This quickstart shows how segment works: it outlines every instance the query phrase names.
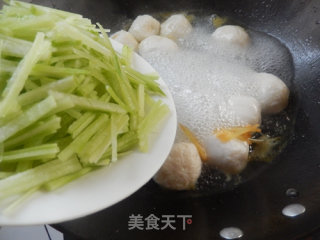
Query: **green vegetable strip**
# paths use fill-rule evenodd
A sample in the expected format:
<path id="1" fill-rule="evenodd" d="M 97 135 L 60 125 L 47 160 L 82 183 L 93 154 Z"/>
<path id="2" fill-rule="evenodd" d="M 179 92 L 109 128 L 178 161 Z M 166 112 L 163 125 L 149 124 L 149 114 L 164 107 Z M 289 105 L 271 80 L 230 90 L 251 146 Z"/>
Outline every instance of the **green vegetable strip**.
<path id="1" fill-rule="evenodd" d="M 88 71 L 84 69 L 69 68 L 65 67 L 50 66 L 42 64 L 36 64 L 33 69 L 31 73 L 31 75 L 40 77 L 45 76 L 49 77 L 62 78 L 67 77 L 71 75 L 84 74 L 88 74 Z"/>
<path id="2" fill-rule="evenodd" d="M 108 112 L 125 113 L 127 112 L 123 108 L 118 105 L 113 103 L 109 103 L 98 100 L 82 97 L 77 96 L 72 94 L 66 94 L 53 91 L 50 91 L 50 95 L 60 98 L 65 99 L 69 98 L 75 105 L 75 106 L 80 108 L 82 109 L 99 111 Z"/>
<path id="3" fill-rule="evenodd" d="M 39 87 L 39 85 L 34 82 L 30 79 L 29 79 L 25 82 L 24 87 L 24 88 L 26 91 L 30 91 L 35 89 Z"/>
<path id="4" fill-rule="evenodd" d="M 17 57 L 21 58 L 25 56 L 31 48 L 32 46 L 32 42 L 19 39 L 0 34 L 0 38 L 3 42 L 3 55 Z M 0 21 L 1 23 L 1 19 Z"/>
<path id="5" fill-rule="evenodd" d="M 57 106 L 56 102 L 53 97 L 49 97 L 44 100 L 34 105 L 29 109 L 22 113 L 14 119 L 5 125 L 0 127 L 0 142 L 4 141 L 15 134 L 19 131 L 29 126 L 37 121 Z"/>
<path id="6" fill-rule="evenodd" d="M 106 89 L 107 91 L 116 103 L 118 103 L 120 106 L 128 111 L 129 111 L 129 110 L 125 103 L 123 102 L 122 101 L 117 95 L 113 89 L 110 86 L 106 86 Z"/>
<path id="7" fill-rule="evenodd" d="M 154 81 L 160 77 L 156 74 L 148 74 L 150 75 L 142 74 L 135 70 L 130 67 L 126 66 L 124 69 L 125 73 L 126 73 L 129 80 L 133 83 L 138 85 L 139 84 L 143 84 L 146 86 L 146 90 L 159 94 L 163 96 L 165 95 L 158 85 L 158 84 Z"/>
<path id="8" fill-rule="evenodd" d="M 8 177 L 16 173 L 12 172 L 0 172 L 0 179 L 3 179 Z"/>
<path id="9" fill-rule="evenodd" d="M 103 125 L 107 122 L 108 122 L 108 116 L 104 114 L 100 116 L 92 123 L 73 141 L 64 149 L 62 150 L 58 156 L 58 158 L 62 160 L 66 160 L 71 157 L 74 153 L 80 151 L 89 140 L 96 132 L 100 130 Z"/>
<path id="10" fill-rule="evenodd" d="M 3 66 L 1 64 L 2 52 L 3 46 L 3 42 L 4 41 L 0 40 L 0 73 L 1 73 Z"/>
<path id="11" fill-rule="evenodd" d="M 112 114 L 111 117 L 111 130 L 111 141 L 112 155 L 111 160 L 112 162 L 116 162 L 117 160 L 117 137 L 118 133 L 117 130 L 116 121 L 118 120 L 114 114 Z"/>
<path id="12" fill-rule="evenodd" d="M 48 13 L 57 15 L 58 16 L 65 18 L 72 17 L 76 19 L 78 18 L 82 18 L 82 16 L 81 15 L 69 12 L 51 8 L 42 6 L 36 4 L 32 4 L 24 2 L 12 0 L 9 1 L 10 6 L 15 6 L 21 8 L 29 9 L 31 11 L 37 10 L 35 11 L 40 12 L 43 14 L 48 14 Z"/>
<path id="13" fill-rule="evenodd" d="M 5 5 L 4 5 L 2 9 L 2 13 L 7 17 L 3 19 L 4 22 L 5 19 L 9 19 L 11 22 L 12 20 L 13 19 L 9 17 L 20 17 L 31 14 L 31 12 L 29 10 L 20 8 L 21 7 L 16 7 Z M 9 4 L 10 4 L 9 1 L 5 0 L 3 1 Z"/>
<path id="14" fill-rule="evenodd" d="M 129 82 L 120 65 L 120 62 L 118 57 L 117 54 L 113 48 L 109 39 L 105 31 L 99 23 L 97 23 L 103 37 L 102 40 L 105 44 L 111 51 L 115 68 L 117 74 L 115 74 L 116 78 L 115 80 L 114 78 L 114 82 L 119 83 L 120 90 L 122 95 L 122 98 L 125 102 L 130 110 L 133 111 L 136 109 L 137 104 L 136 99 L 134 95 L 133 89 Z"/>
<path id="15" fill-rule="evenodd" d="M 58 22 L 56 25 L 56 31 L 65 37 L 68 37 L 74 40 L 79 40 L 85 45 L 97 51 L 98 52 L 107 56 L 110 56 L 110 50 L 106 48 L 95 40 L 89 37 L 88 35 L 84 34 L 74 27 L 65 22 Z"/>
<path id="16" fill-rule="evenodd" d="M 127 67 L 131 67 L 132 61 L 133 50 L 129 47 L 125 45 L 124 45 L 122 49 L 122 60 L 124 61 L 124 65 L 129 66 Z"/>
<path id="17" fill-rule="evenodd" d="M 113 128 L 114 133 L 111 133 L 111 121 L 109 121 L 107 125 L 90 140 L 90 143 L 84 148 L 79 153 L 80 159 L 84 164 L 88 163 L 90 164 L 94 164 L 98 162 L 99 160 L 107 150 L 109 146 L 112 142 L 112 135 L 116 136 L 117 135 L 121 133 L 127 129 L 128 121 L 129 120 L 128 115 L 114 115 L 114 124 L 113 122 L 114 130 Z"/>
<path id="18" fill-rule="evenodd" d="M 4 151 L 4 145 L 1 141 L 0 143 L 0 163 L 3 159 Z"/>
<path id="19" fill-rule="evenodd" d="M 130 131 L 119 137 L 117 144 L 117 152 L 119 153 L 127 151 L 134 148 L 138 143 L 138 138 L 135 132 Z M 105 153 L 103 154 L 102 158 L 108 158 L 111 156 L 112 152 L 112 149 L 109 145 L 109 147 Z"/>
<path id="20" fill-rule="evenodd" d="M 56 116 L 54 116 L 47 119 L 39 122 L 33 126 L 31 126 L 28 128 L 24 130 L 18 135 L 14 136 L 10 138 L 6 141 L 4 143 L 5 149 L 8 149 L 13 147 L 18 146 L 25 142 L 29 139 L 33 138 L 37 136 L 42 135 L 46 136 L 53 133 L 57 131 L 60 127 L 61 118 Z"/>
<path id="21" fill-rule="evenodd" d="M 102 127 L 98 133 L 93 136 L 89 143 L 82 149 L 79 149 L 78 154 L 80 158 L 80 160 L 83 164 L 88 165 L 96 164 L 99 160 L 103 154 L 108 148 L 111 143 L 111 123 L 110 121 Z"/>
<path id="22" fill-rule="evenodd" d="M 61 95 L 56 94 L 52 94 L 52 91 L 49 91 L 49 96 L 52 96 L 55 100 L 57 104 L 57 107 L 50 112 L 49 111 L 48 116 L 71 109 L 74 107 L 75 107 L 75 105 L 71 98 L 65 98 Z"/>
<path id="23" fill-rule="evenodd" d="M 89 77 L 89 78 L 85 80 L 85 82 L 80 85 L 76 90 L 76 94 L 77 93 L 84 97 L 95 98 L 90 96 L 95 94 L 95 89 L 98 83 L 97 81 L 91 80 L 91 77 Z"/>
<path id="24" fill-rule="evenodd" d="M 33 164 L 33 161 L 21 161 L 17 163 L 16 172 L 22 172 L 32 168 Z"/>
<path id="25" fill-rule="evenodd" d="M 14 72 L 1 96 L 0 107 L 0 116 L 5 117 L 8 113 L 12 105 L 16 103 L 18 95 L 23 88 L 26 80 L 32 69 L 41 56 L 41 55 L 44 50 L 43 48 L 45 44 L 44 37 L 44 33 L 38 33 L 34 42 L 30 50 L 19 64 L 15 72 Z"/>
<path id="26" fill-rule="evenodd" d="M 9 215 L 11 213 L 19 206 L 25 201 L 29 198 L 40 188 L 37 187 L 33 187 L 35 188 L 32 188 L 26 192 L 21 196 L 4 209 L 3 214 L 5 215 Z"/>
<path id="27" fill-rule="evenodd" d="M 51 30 L 54 26 L 56 21 L 63 20 L 59 17 L 51 14 L 46 14 L 48 15 L 34 16 L 29 16 L 29 18 L 25 19 L 22 21 L 15 21 L 9 26 L 15 37 L 22 38 L 24 37 L 22 36 L 31 36 L 31 40 L 33 35 L 34 36 L 35 36 L 37 32 L 46 32 Z M 28 28 L 28 31 L 24 30 Z M 18 33 L 21 32 L 23 33 Z"/>
<path id="28" fill-rule="evenodd" d="M 18 101 L 21 106 L 23 106 L 34 103 L 48 96 L 48 91 L 51 90 L 59 91 L 68 92 L 72 90 L 76 87 L 76 83 L 73 76 L 72 76 L 56 81 L 35 89 L 22 94 L 18 97 Z"/>
<path id="29" fill-rule="evenodd" d="M 73 47 L 73 51 L 76 55 L 89 60 L 93 66 L 98 67 L 102 69 L 106 69 L 104 70 L 109 71 L 114 67 L 110 64 L 105 62 L 100 61 L 99 58 L 93 56 L 89 53 L 85 51 L 83 50 L 85 49 L 79 50 Z"/>
<path id="30" fill-rule="evenodd" d="M 151 109 L 147 114 L 146 116 L 140 124 L 138 128 L 139 146 L 141 151 L 144 152 L 148 151 L 148 149 L 149 137 L 152 131 L 167 114 L 169 111 L 168 107 L 165 105 L 163 105 L 161 101 L 157 101 L 151 108 Z"/>
<path id="31" fill-rule="evenodd" d="M 72 134 L 73 139 L 74 138 L 78 136 L 95 118 L 95 114 L 94 114 L 90 112 L 87 112 L 81 116 L 79 119 L 72 123 L 68 129 L 68 133 Z"/>
<path id="32" fill-rule="evenodd" d="M 44 184 L 42 188 L 47 191 L 51 191 L 55 190 L 59 188 L 76 179 L 77 179 L 93 170 L 93 168 L 87 167 L 76 172 L 53 180 L 45 184 Z"/>
<path id="33" fill-rule="evenodd" d="M 61 177 L 74 172 L 78 171 L 82 168 L 79 162 L 76 158 L 71 158 L 71 159 L 64 161 L 59 160 L 55 160 L 45 163 L 34 168 L 14 175 L 6 178 L 0 181 L 0 199 L 11 196 L 16 194 L 20 194 L 54 179 Z"/>
<path id="34" fill-rule="evenodd" d="M 75 109 L 72 109 L 64 111 L 69 115 L 75 119 L 79 119 L 82 115 L 81 112 Z"/>
<path id="35" fill-rule="evenodd" d="M 50 64 L 56 63 L 60 61 L 72 60 L 79 59 L 80 57 L 80 56 L 73 54 L 69 55 L 63 56 L 52 57 L 50 60 Z"/>
<path id="36" fill-rule="evenodd" d="M 0 65 L 1 67 L 0 72 L 4 72 L 13 73 L 15 71 L 18 64 L 18 63 L 14 61 L 10 61 L 5 59 L 0 59 Z"/>
<path id="37" fill-rule="evenodd" d="M 139 108 L 138 106 L 139 111 L 138 109 L 138 114 L 140 118 L 143 118 L 145 113 L 144 112 L 145 107 L 144 104 L 145 95 L 144 92 L 144 86 L 143 84 L 139 84 L 138 87 L 138 100 Z"/>
<path id="38" fill-rule="evenodd" d="M 45 158 L 54 158 L 59 151 L 59 149 L 56 143 L 52 143 L 54 144 L 45 144 L 33 147 L 17 150 L 6 152 L 4 153 L 2 161 L 20 161 L 35 160 Z"/>

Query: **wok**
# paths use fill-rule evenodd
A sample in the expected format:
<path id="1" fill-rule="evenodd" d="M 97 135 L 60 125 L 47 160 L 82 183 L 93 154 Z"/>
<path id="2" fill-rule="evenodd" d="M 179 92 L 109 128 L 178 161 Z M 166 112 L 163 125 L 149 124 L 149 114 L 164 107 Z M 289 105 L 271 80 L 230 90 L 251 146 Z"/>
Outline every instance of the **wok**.
<path id="1" fill-rule="evenodd" d="M 244 174 L 244 180 L 237 186 L 221 186 L 216 190 L 185 192 L 164 191 L 151 181 L 130 197 L 107 209 L 83 218 L 54 225 L 58 229 L 66 234 L 66 239 L 156 239 L 221 239 L 219 233 L 222 228 L 233 226 L 243 230 L 243 239 L 290 240 L 299 238 L 317 229 L 320 225 L 320 123 L 320 0 L 314 0 L 199 0 L 195 1 L 185 0 L 163 0 L 153 1 L 141 0 L 137 1 L 121 0 L 100 1 L 96 0 L 62 0 L 38 1 L 33 2 L 82 14 L 114 31 L 120 30 L 129 19 L 133 19 L 140 14 L 155 14 L 165 12 L 214 13 L 227 17 L 236 23 L 250 29 L 266 33 L 276 38 L 287 47 L 292 56 L 293 72 L 291 91 L 291 102 L 292 132 L 287 136 L 287 145 L 271 164 L 258 164 L 259 166 L 248 170 L 249 174 Z M 161 230 L 128 230 L 129 216 L 133 214 L 145 216 L 152 214 L 159 218 L 164 215 L 192 215 L 192 223 L 187 226 L 184 232 L 180 225 L 176 230 L 169 229 Z M 290 203 L 300 203 L 306 207 L 306 212 L 295 218 L 289 218 L 282 215 L 281 210 Z M 295 188 L 299 193 L 292 197 L 286 195 L 287 188 Z"/>

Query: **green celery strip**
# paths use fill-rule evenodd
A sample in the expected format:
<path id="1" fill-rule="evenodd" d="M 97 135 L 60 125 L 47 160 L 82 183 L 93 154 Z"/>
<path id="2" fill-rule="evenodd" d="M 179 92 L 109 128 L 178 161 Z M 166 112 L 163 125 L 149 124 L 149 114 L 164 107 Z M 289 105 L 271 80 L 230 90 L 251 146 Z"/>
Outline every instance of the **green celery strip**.
<path id="1" fill-rule="evenodd" d="M 144 104 L 145 105 L 144 101 L 145 97 L 145 88 L 143 84 L 139 84 L 138 87 L 138 92 L 137 90 L 138 96 L 138 103 L 139 105 L 138 110 L 138 114 L 140 118 L 143 118 L 145 114 L 144 110 L 145 108 Z"/>
<path id="2" fill-rule="evenodd" d="M 15 174 L 0 181 L 0 199 L 5 198 L 13 195 L 20 194 L 29 190 L 32 188 L 40 186 L 45 183 L 52 180 L 66 175 L 80 170 L 82 168 L 79 162 L 76 158 L 72 158 L 65 161 L 57 160 L 53 160 L 33 168 L 20 173 Z"/>
<path id="3" fill-rule="evenodd" d="M 0 34 L 0 38 L 3 42 L 3 55 L 11 56 L 16 57 L 23 58 L 28 52 L 31 48 L 32 46 L 32 42 L 23 40 Z"/>
<path id="4" fill-rule="evenodd" d="M 136 98 L 134 97 L 134 93 L 133 88 L 128 80 L 126 75 L 123 71 L 117 54 L 113 48 L 108 36 L 105 31 L 99 23 L 97 23 L 103 37 L 101 40 L 110 50 L 112 54 L 112 58 L 115 69 L 116 74 L 115 75 L 116 79 L 114 79 L 113 83 L 118 83 L 118 84 L 121 94 L 122 99 L 123 99 L 130 110 L 130 111 L 134 111 L 136 109 L 137 105 Z"/>
<path id="5" fill-rule="evenodd" d="M 3 159 L 4 151 L 4 145 L 1 141 L 0 143 L 0 163 Z"/>
<path id="6" fill-rule="evenodd" d="M 68 92 L 72 90 L 76 87 L 76 83 L 73 76 L 72 76 L 65 78 L 45 85 L 35 89 L 22 94 L 18 97 L 18 101 L 21 106 L 23 106 L 34 103 L 38 101 L 47 97 L 48 95 L 48 91 L 51 90 L 59 91 Z"/>
<path id="7" fill-rule="evenodd" d="M 68 133 L 72 134 L 73 139 L 74 138 L 76 137 L 95 119 L 95 114 L 90 112 L 86 112 L 86 113 L 82 115 L 79 119 L 72 123 L 68 129 Z"/>
<path id="8" fill-rule="evenodd" d="M 34 105 L 3 126 L 0 127 L 0 142 L 4 141 L 15 134 L 19 131 L 29 126 L 37 121 L 57 106 L 56 102 L 53 97 L 49 97 L 42 101 Z"/>
<path id="9" fill-rule="evenodd" d="M 21 145 L 28 140 L 36 137 L 40 135 L 41 136 L 46 136 L 50 134 L 55 133 L 60 127 L 61 118 L 56 116 L 53 116 L 45 120 L 41 121 L 37 123 L 33 126 L 31 126 L 18 134 L 10 138 L 4 142 L 5 149 L 8 149 L 17 146 Z"/>
<path id="10" fill-rule="evenodd" d="M 117 147 L 117 152 L 120 153 L 128 151 L 134 148 L 138 143 L 139 141 L 136 132 L 132 131 L 131 131 L 124 134 L 118 138 Z M 103 159 L 108 158 L 112 155 L 112 149 L 110 145 L 108 149 L 102 156 Z"/>
<path id="11" fill-rule="evenodd" d="M 111 160 L 112 162 L 116 162 L 117 160 L 117 138 L 118 134 L 117 129 L 117 120 L 118 120 L 116 115 L 114 114 L 112 114 L 111 117 L 111 141 L 112 153 Z M 106 147 L 105 152 L 107 149 Z M 101 157 L 103 155 L 102 153 Z"/>
<path id="12" fill-rule="evenodd" d="M 66 22 L 58 22 L 56 25 L 56 31 L 62 35 L 63 37 L 67 37 L 74 40 L 79 40 L 85 45 L 93 49 L 98 52 L 107 56 L 110 56 L 110 50 L 106 48 L 98 42 L 87 35 L 78 30 L 76 27 L 72 26 Z"/>
<path id="13" fill-rule="evenodd" d="M 64 111 L 69 115 L 75 119 L 79 119 L 82 115 L 81 112 L 75 109 L 72 109 Z"/>
<path id="14" fill-rule="evenodd" d="M 50 95 L 58 98 L 65 99 L 69 98 L 75 105 L 77 107 L 82 109 L 100 111 L 105 112 L 126 113 L 126 112 L 127 111 L 117 104 L 105 102 L 98 100 L 89 98 L 81 97 L 71 94 L 67 94 L 53 91 L 49 91 Z"/>
<path id="15" fill-rule="evenodd" d="M 61 95 L 55 94 L 51 94 L 51 91 L 49 91 L 49 96 L 52 96 L 55 100 L 57 104 L 57 107 L 47 114 L 48 116 L 52 115 L 72 109 L 75 105 L 71 98 L 65 98 Z"/>
<path id="16" fill-rule="evenodd" d="M 130 67 L 126 66 L 124 69 L 124 71 L 131 82 L 137 85 L 139 84 L 143 84 L 146 86 L 146 90 L 150 91 L 150 92 L 158 94 L 163 96 L 165 95 L 163 91 L 161 90 L 159 86 L 155 80 L 156 80 L 160 77 L 155 73 L 156 74 L 143 74 L 137 71 Z"/>
<path id="17" fill-rule="evenodd" d="M 72 156 L 75 153 L 79 151 L 88 143 L 90 138 L 97 132 L 101 129 L 102 126 L 107 123 L 109 118 L 106 114 L 103 114 L 100 116 L 93 122 L 76 138 L 64 149 L 59 153 L 58 158 L 62 160 L 66 160 Z"/>
<path id="18" fill-rule="evenodd" d="M 30 91 L 35 89 L 39 87 L 39 85 L 32 80 L 30 79 L 26 80 L 26 81 L 24 85 L 24 89 L 27 91 Z"/>
<path id="19" fill-rule="evenodd" d="M 16 70 L 18 63 L 14 61 L 10 61 L 5 59 L 0 59 L 0 72 L 5 72 L 12 73 Z"/>
<path id="20" fill-rule="evenodd" d="M 42 159 L 54 158 L 59 151 L 59 146 L 55 143 L 51 143 L 53 144 L 45 144 L 28 148 L 27 148 L 5 152 L 4 153 L 2 161 L 6 162 L 7 161 L 26 161 Z"/>
<path id="21" fill-rule="evenodd" d="M 167 106 L 165 105 L 159 100 L 159 101 L 155 102 L 148 113 L 147 113 L 145 118 L 143 119 L 139 125 L 138 130 L 139 145 L 140 149 L 143 153 L 148 151 L 149 137 L 151 133 L 164 117 L 168 114 L 169 110 Z"/>
<path id="22" fill-rule="evenodd" d="M 50 66 L 42 64 L 36 64 L 33 69 L 31 73 L 31 75 L 40 77 L 44 76 L 49 77 L 62 78 L 67 77 L 72 75 L 83 74 L 87 74 L 89 73 L 87 70 L 83 69 L 70 68 L 64 67 Z"/>
<path id="23" fill-rule="evenodd" d="M 78 18 L 82 19 L 81 18 L 83 17 L 79 14 L 77 14 L 65 11 L 52 8 L 46 7 L 31 3 L 24 2 L 20 1 L 10 0 L 10 6 L 16 6 L 16 7 L 28 9 L 32 11 L 36 11 L 41 13 L 44 14 L 54 14 L 60 17 L 65 18 L 72 17 L 77 19 Z"/>
<path id="24" fill-rule="evenodd" d="M 17 199 L 4 209 L 3 214 L 5 215 L 9 215 L 15 211 L 18 207 L 22 205 L 22 203 L 26 201 L 29 198 L 37 191 L 39 190 L 39 187 L 35 187 L 30 189 Z"/>
<path id="25" fill-rule="evenodd" d="M 101 128 L 99 132 L 97 132 L 87 144 L 81 149 L 77 152 L 81 162 L 85 165 L 92 165 L 97 163 L 102 156 L 103 154 L 108 148 L 111 143 L 111 125 L 110 120 L 108 123 Z"/>
<path id="26" fill-rule="evenodd" d="M 22 172 L 32 168 L 33 167 L 33 163 L 35 162 L 31 161 L 20 161 L 18 162 L 17 163 L 16 172 Z"/>
<path id="27" fill-rule="evenodd" d="M 123 115 L 113 114 L 113 125 L 110 120 L 107 125 L 91 139 L 91 141 L 79 152 L 79 156 L 82 163 L 87 164 L 96 164 L 106 151 L 112 142 L 112 137 L 117 137 L 118 134 L 122 133 L 128 129 L 128 123 L 129 119 L 128 115 Z M 112 129 L 111 123 L 114 128 Z"/>
<path id="28" fill-rule="evenodd" d="M 14 172 L 0 172 L 0 180 L 8 177 L 16 173 Z"/>
<path id="29" fill-rule="evenodd" d="M 122 49 L 122 53 L 121 55 L 122 59 L 120 60 L 123 60 L 124 64 L 125 65 L 129 67 L 132 65 L 132 60 L 133 50 L 129 47 L 125 45 L 124 45 Z"/>
<path id="30" fill-rule="evenodd" d="M 113 69 L 113 66 L 107 62 L 101 62 L 99 58 L 95 57 L 91 54 L 83 49 L 81 50 L 74 48 L 73 47 L 73 51 L 77 56 L 88 59 L 91 63 L 93 66 L 98 67 L 102 69 L 105 69 L 106 71 L 110 71 L 110 69 Z"/>
<path id="31" fill-rule="evenodd" d="M 6 87 L 2 93 L 1 97 L 0 106 L 0 116 L 5 117 L 12 107 L 12 104 L 16 104 L 17 100 L 19 94 L 23 88 L 26 81 L 33 67 L 40 58 L 42 53 L 45 49 L 44 48 L 45 44 L 44 35 L 43 33 L 38 33 L 34 42 L 31 48 L 19 64 L 16 70 L 11 77 L 8 82 Z"/>
<path id="32" fill-rule="evenodd" d="M 93 168 L 87 167 L 75 172 L 70 174 L 53 180 L 43 185 L 42 188 L 47 191 L 51 191 L 55 190 L 59 188 L 76 179 L 77 179 L 93 170 Z"/>

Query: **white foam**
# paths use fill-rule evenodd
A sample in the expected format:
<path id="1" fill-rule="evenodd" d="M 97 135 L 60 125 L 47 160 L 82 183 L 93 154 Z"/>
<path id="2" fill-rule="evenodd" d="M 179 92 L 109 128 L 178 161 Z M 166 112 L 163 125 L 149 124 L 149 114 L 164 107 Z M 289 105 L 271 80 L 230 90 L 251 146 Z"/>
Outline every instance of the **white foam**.
<path id="1" fill-rule="evenodd" d="M 241 48 L 216 42 L 210 37 L 211 33 L 207 27 L 200 28 L 195 26 L 192 34 L 178 42 L 180 49 L 181 50 L 173 54 L 159 54 L 146 56 L 147 59 L 160 74 L 167 83 L 172 93 L 176 105 L 179 122 L 185 125 L 193 131 L 200 140 L 204 139 L 209 135 L 211 135 L 213 130 L 217 128 L 231 127 L 228 120 L 230 117 L 228 113 L 219 110 L 229 97 L 236 95 L 248 95 L 254 97 L 255 87 L 253 75 L 254 71 L 264 71 L 271 72 L 277 75 L 286 70 L 290 59 L 285 48 L 275 40 L 260 33 L 248 32 L 252 38 L 250 47 L 246 48 Z M 282 79 L 287 82 L 291 77 L 289 75 L 288 79 Z M 176 136 L 178 142 L 181 135 Z"/>

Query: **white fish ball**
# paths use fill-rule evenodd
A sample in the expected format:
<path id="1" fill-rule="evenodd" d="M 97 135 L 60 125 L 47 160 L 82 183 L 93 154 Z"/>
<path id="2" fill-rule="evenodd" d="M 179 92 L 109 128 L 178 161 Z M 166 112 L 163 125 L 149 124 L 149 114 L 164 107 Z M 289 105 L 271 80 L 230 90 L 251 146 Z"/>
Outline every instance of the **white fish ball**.
<path id="1" fill-rule="evenodd" d="M 279 113 L 280 112 L 287 107 L 288 103 L 289 95 L 290 93 L 288 88 L 284 82 L 280 79 L 274 75 L 269 73 L 257 73 L 256 76 L 256 97 L 255 97 L 261 106 L 262 113 L 271 114 Z"/>
<path id="2" fill-rule="evenodd" d="M 156 174 L 153 179 L 160 185 L 164 187 L 169 189 L 180 190 L 184 190 L 193 189 L 201 173 L 202 163 L 200 157 L 196 148 L 194 144 L 185 142 L 181 142 L 179 143 L 175 143 L 168 157 L 165 162 L 160 169 Z"/>
<path id="3" fill-rule="evenodd" d="M 134 20 L 130 28 L 129 27 L 129 31 L 139 42 L 148 37 L 154 35 L 158 35 L 160 31 L 160 23 L 156 19 L 149 15 L 140 15 Z"/>
<path id="4" fill-rule="evenodd" d="M 242 27 L 233 25 L 226 25 L 218 28 L 213 32 L 212 37 L 214 39 L 218 41 L 227 42 L 243 47 L 248 45 L 250 41 L 250 38 L 248 34 Z"/>
<path id="5" fill-rule="evenodd" d="M 178 50 L 178 47 L 176 43 L 172 40 L 165 37 L 157 36 L 150 36 L 142 41 L 139 46 L 138 50 L 140 55 L 144 57 L 145 57 L 149 56 L 153 54 L 157 54 L 165 52 L 166 53 L 170 53 L 174 52 Z"/>
<path id="6" fill-rule="evenodd" d="M 246 166 L 248 161 L 249 147 L 248 143 L 237 139 L 233 139 L 227 142 L 223 142 L 219 140 L 216 136 L 213 135 L 206 138 L 205 145 L 208 157 L 207 163 L 212 166 L 227 174 L 236 174 L 242 171 Z"/>
<path id="7" fill-rule="evenodd" d="M 111 38 L 129 47 L 133 50 L 136 51 L 138 48 L 138 42 L 131 33 L 130 33 L 126 31 L 122 30 L 115 33 L 111 36 Z"/>
<path id="8" fill-rule="evenodd" d="M 178 14 L 170 16 L 166 21 L 165 21 L 161 24 L 161 28 L 160 33 L 161 36 L 164 36 L 173 40 L 177 40 L 189 34 L 192 30 L 192 26 L 186 17 L 182 14 Z"/>
<path id="9" fill-rule="evenodd" d="M 230 97 L 222 112 L 222 114 L 228 114 L 228 117 L 229 125 L 234 126 L 242 126 L 260 124 L 261 122 L 261 108 L 259 103 L 255 98 L 248 96 L 233 96 L 231 97 Z"/>

